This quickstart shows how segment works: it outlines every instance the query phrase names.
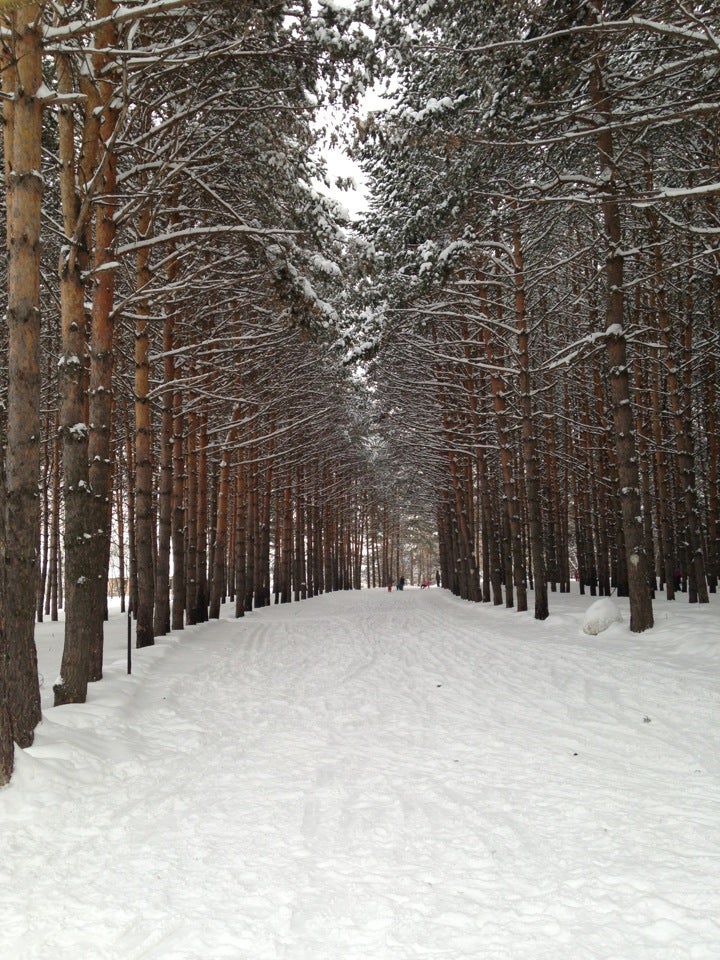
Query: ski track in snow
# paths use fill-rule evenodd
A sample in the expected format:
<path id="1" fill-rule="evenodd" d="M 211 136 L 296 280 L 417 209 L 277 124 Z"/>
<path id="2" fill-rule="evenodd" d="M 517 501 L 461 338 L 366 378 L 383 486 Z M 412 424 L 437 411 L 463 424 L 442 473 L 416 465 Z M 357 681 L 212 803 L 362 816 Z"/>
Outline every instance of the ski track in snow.
<path id="1" fill-rule="evenodd" d="M 686 652 L 671 623 L 635 638 L 621 624 L 590 640 L 579 631 L 585 599 L 551 597 L 559 612 L 540 625 L 527 614 L 465 603 L 434 589 L 336 594 L 185 630 L 134 654 L 134 676 L 124 676 L 121 617 L 111 622 L 107 679 L 91 688 L 88 704 L 46 710 L 33 748 L 18 752 L 16 777 L 0 795 L 0 936 L 4 956 L 18 960 L 410 960 L 716 960 L 720 954 L 720 754 L 717 749 L 719 632 L 716 613 L 657 606 L 684 629 L 690 616 L 701 616 Z M 39 627 L 41 667 L 61 654 L 61 625 Z"/>

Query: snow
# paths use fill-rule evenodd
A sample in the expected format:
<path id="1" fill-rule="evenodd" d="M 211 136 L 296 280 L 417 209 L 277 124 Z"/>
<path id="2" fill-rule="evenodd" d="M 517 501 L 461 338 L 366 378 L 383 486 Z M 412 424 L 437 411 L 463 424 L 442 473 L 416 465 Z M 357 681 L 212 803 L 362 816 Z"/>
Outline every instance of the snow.
<path id="1" fill-rule="evenodd" d="M 133 653 L 133 676 L 126 675 L 126 619 L 114 612 L 107 629 L 105 680 L 91 686 L 87 704 L 52 708 L 52 690 L 43 683 L 44 715 L 34 746 L 18 753 L 12 785 L 0 791 L 0 924 L 4 956 L 29 960 L 346 960 L 716 960 L 720 943 L 719 818 L 720 625 L 715 596 L 711 605 L 655 602 L 656 629 L 631 635 L 626 600 L 616 601 L 624 616 L 589 644 L 581 629 L 592 598 L 552 594 L 550 619 L 462 601 L 434 588 L 346 592 L 254 612 L 187 629 Z M 58 674 L 63 624 L 38 625 L 39 666 L 45 678 Z"/>
<path id="2" fill-rule="evenodd" d="M 78 422 L 69 427 L 68 432 L 77 440 L 81 440 L 88 436 L 89 430 L 87 425 L 83 422 Z M 79 483 L 82 484 L 83 480 Z"/>
<path id="3" fill-rule="evenodd" d="M 595 636 L 609 628 L 614 623 L 622 621 L 622 615 L 616 602 L 611 597 L 602 597 L 591 604 L 586 611 L 583 621 L 583 632 L 589 635 Z"/>
<path id="4" fill-rule="evenodd" d="M 341 274 L 341 270 L 337 263 L 325 257 L 318 253 L 314 253 L 311 259 L 312 266 L 318 271 L 325 274 L 330 277 L 339 277 Z"/>

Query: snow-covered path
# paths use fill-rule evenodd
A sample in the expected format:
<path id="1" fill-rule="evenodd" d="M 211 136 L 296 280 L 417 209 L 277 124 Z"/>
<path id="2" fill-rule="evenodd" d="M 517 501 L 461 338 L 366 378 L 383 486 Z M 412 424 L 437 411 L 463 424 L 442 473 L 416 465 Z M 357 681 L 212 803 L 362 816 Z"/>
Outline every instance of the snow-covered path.
<path id="1" fill-rule="evenodd" d="M 658 603 L 658 629 L 636 638 L 622 624 L 593 639 L 579 631 L 587 598 L 553 597 L 553 616 L 542 625 L 521 613 L 466 604 L 434 589 L 331 595 L 186 630 L 134 655 L 134 675 L 128 679 L 122 653 L 123 618 L 109 625 L 107 679 L 92 688 L 89 704 L 47 710 L 34 747 L 19 753 L 16 778 L 0 797 L 0 943 L 11 960 L 415 960 L 716 960 L 720 954 L 720 682 L 720 625 L 716 609 Z M 61 627 L 46 624 L 37 633 L 48 695 L 60 655 Z"/>

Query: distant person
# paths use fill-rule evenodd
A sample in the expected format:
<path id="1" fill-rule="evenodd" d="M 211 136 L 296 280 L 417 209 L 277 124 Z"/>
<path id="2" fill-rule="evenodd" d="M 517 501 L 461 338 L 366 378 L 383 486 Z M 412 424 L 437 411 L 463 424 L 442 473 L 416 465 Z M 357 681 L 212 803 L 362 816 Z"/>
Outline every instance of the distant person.
<path id="1" fill-rule="evenodd" d="M 404 590 L 405 580 L 404 576 L 402 576 L 398 579 L 397 584 L 397 590 L 401 591 Z"/>
<path id="2" fill-rule="evenodd" d="M 436 586 L 440 588 L 440 574 L 438 569 L 436 569 L 435 580 L 436 578 Z"/>

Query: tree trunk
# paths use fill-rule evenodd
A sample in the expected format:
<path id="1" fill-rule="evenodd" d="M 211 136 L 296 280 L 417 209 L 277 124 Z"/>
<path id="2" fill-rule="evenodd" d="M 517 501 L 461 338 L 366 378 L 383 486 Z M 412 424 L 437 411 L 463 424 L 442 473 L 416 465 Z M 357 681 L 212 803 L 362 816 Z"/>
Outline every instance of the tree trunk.
<path id="1" fill-rule="evenodd" d="M 79 220 L 81 203 L 78 188 L 76 157 L 76 135 L 71 107 L 62 107 L 59 119 L 60 181 L 64 231 L 66 245 L 61 254 L 59 268 L 61 309 L 62 352 L 60 362 L 61 411 L 60 422 L 63 450 L 63 490 L 65 510 L 64 537 L 65 571 L 65 635 L 60 678 L 54 685 L 55 705 L 86 702 L 91 647 L 92 557 L 88 545 L 92 538 L 90 516 L 92 507 L 88 462 L 88 435 L 85 379 L 88 362 L 86 337 L 85 290 L 82 274 L 88 265 L 88 252 L 84 244 L 86 233 Z M 71 65 L 65 56 L 57 59 L 59 93 L 69 94 L 73 92 Z"/>
<path id="2" fill-rule="evenodd" d="M 246 507 L 245 534 L 246 562 L 244 566 L 245 575 L 244 577 L 245 589 L 244 608 L 247 613 L 252 611 L 255 592 L 256 562 L 256 541 L 258 525 L 258 504 L 257 480 L 258 472 L 257 463 L 253 462 L 257 452 L 255 446 L 249 446 L 248 451 L 248 463 L 246 469 L 247 486 L 245 491 Z"/>
<path id="3" fill-rule="evenodd" d="M 518 333 L 518 354 L 522 449 L 525 474 L 525 488 L 528 518 L 530 546 L 534 576 L 535 598 L 534 611 L 535 619 L 544 620 L 549 616 L 542 519 L 539 491 L 539 475 L 537 457 L 537 447 L 533 419 L 529 351 L 529 336 L 527 322 L 523 252 L 519 224 L 516 219 L 513 226 L 513 243 L 516 317 Z"/>
<path id="4" fill-rule="evenodd" d="M 122 613 L 126 613 L 126 587 L 127 583 L 126 576 L 125 551 L 125 536 L 124 507 L 120 484 L 116 482 L 116 490 L 115 495 L 116 505 L 116 524 L 118 547 L 118 591 L 120 599 L 120 609 Z"/>
<path id="5" fill-rule="evenodd" d="M 227 561 L 229 518 L 229 509 L 231 482 L 231 461 L 233 445 L 237 437 L 237 428 L 234 423 L 229 432 L 221 454 L 217 492 L 217 517 L 215 529 L 214 559 L 210 594 L 209 617 L 217 620 L 220 615 L 221 602 L 227 574 Z M 237 406 L 233 414 L 233 420 L 239 419 L 241 409 Z"/>
<path id="6" fill-rule="evenodd" d="M 54 467 L 53 471 L 52 492 L 53 509 L 50 536 L 49 563 L 49 578 L 46 613 L 49 613 L 53 622 L 58 622 L 59 551 L 60 527 L 60 441 L 57 430 L 53 442 L 54 453 L 53 458 Z"/>
<path id="7" fill-rule="evenodd" d="M 154 644 L 153 624 L 155 600 L 155 580 L 153 555 L 154 518 L 152 480 L 152 419 L 149 393 L 150 373 L 147 304 L 142 294 L 150 282 L 149 247 L 142 247 L 137 254 L 136 273 L 136 285 L 140 298 L 137 310 L 135 333 L 135 397 L 134 406 L 135 432 L 135 542 L 138 584 L 136 647 L 143 648 Z M 146 239 L 151 231 L 150 204 L 146 203 L 141 210 L 138 226 L 138 239 Z"/>
<path id="8" fill-rule="evenodd" d="M 43 445 L 43 463 L 41 471 L 40 494 L 42 504 L 40 542 L 40 563 L 38 573 L 38 577 L 36 601 L 36 619 L 38 623 L 42 623 L 43 619 L 48 572 L 49 539 L 51 522 L 50 501 L 52 461 L 52 445 L 49 439 L 52 435 L 49 413 L 45 419 L 45 441 Z"/>
<path id="9" fill-rule="evenodd" d="M 40 231 L 42 188 L 41 166 L 42 108 L 37 92 L 42 82 L 42 40 L 38 23 L 41 6 L 27 5 L 1 19 L 10 32 L 2 41 L 12 47 L 3 51 L 3 93 L 11 99 L 4 101 L 5 126 L 4 130 L 8 255 L 7 276 L 8 380 L 5 472 L 6 494 L 6 574 L 8 586 L 5 604 L 7 657 L 7 696 L 14 738 L 18 745 L 26 748 L 33 743 L 35 726 L 41 721 L 40 693 L 34 632 L 37 579 L 37 545 L 39 517 L 38 487 L 40 471 Z"/>
<path id="10" fill-rule="evenodd" d="M 246 610 L 247 585 L 246 581 L 247 569 L 247 504 L 246 481 L 246 468 L 244 462 L 244 452 L 241 446 L 238 453 L 238 462 L 235 488 L 236 514 L 235 521 L 236 525 L 235 542 L 235 617 L 243 617 Z"/>
<path id="11" fill-rule="evenodd" d="M 601 204 L 607 247 L 606 269 L 607 289 L 606 316 L 606 342 L 610 370 L 609 375 L 612 404 L 621 513 L 630 602 L 630 630 L 641 633 L 654 624 L 650 588 L 650 571 L 644 544 L 640 498 L 640 485 L 635 436 L 635 426 L 629 378 L 627 343 L 624 331 L 624 262 L 622 252 L 622 227 L 617 192 L 614 147 L 612 129 L 613 113 L 610 99 L 604 87 L 601 59 L 598 55 L 592 67 L 590 87 L 593 102 L 602 122 L 597 138 L 603 183 Z"/>
<path id="12" fill-rule="evenodd" d="M 172 531 L 173 443 L 172 385 L 175 374 L 174 359 L 171 352 L 173 348 L 173 317 L 166 317 L 163 330 L 163 347 L 164 387 L 161 404 L 159 483 L 158 494 L 158 542 L 155 584 L 155 600 L 153 630 L 156 636 L 166 635 L 171 629 L 170 594 L 170 551 Z"/>
<path id="13" fill-rule="evenodd" d="M 258 478 L 262 480 L 261 487 L 258 492 L 257 514 L 258 526 L 255 543 L 256 554 L 255 561 L 255 585 L 254 604 L 256 608 L 270 605 L 270 534 L 273 474 L 271 457 L 273 452 L 271 444 L 266 453 L 268 459 L 264 468 L 258 473 Z"/>
<path id="14" fill-rule="evenodd" d="M 298 466 L 296 477 L 296 504 L 295 541 L 293 563 L 294 600 L 298 601 L 307 597 L 306 569 L 305 541 L 306 535 L 306 519 L 304 477 L 304 470 Z M 371 558 L 368 550 L 368 563 L 367 567 L 368 585 L 370 587 L 371 571 Z"/>
<path id="15" fill-rule="evenodd" d="M 196 537 L 196 600 L 195 623 L 206 622 L 208 617 L 208 587 L 207 564 L 208 526 L 208 477 L 207 454 L 207 411 L 204 405 L 199 418 L 199 429 L 197 463 L 197 514 Z"/>
<path id="16" fill-rule="evenodd" d="M 186 563 L 185 604 L 187 623 L 194 626 L 197 622 L 197 539 L 198 531 L 197 508 L 198 469 L 197 464 L 197 425 L 198 418 L 194 406 L 195 400 L 190 396 L 190 409 L 187 420 L 188 424 L 186 462 L 187 468 L 186 505 L 186 539 L 185 543 Z M 189 374 L 190 381 L 194 378 L 194 371 L 191 367 Z"/>
<path id="17" fill-rule="evenodd" d="M 285 483 L 281 508 L 283 513 L 282 522 L 283 537 L 282 542 L 281 585 L 280 598 L 282 603 L 287 603 L 291 601 L 292 572 L 292 562 L 294 542 L 292 498 L 292 482 L 289 468 L 285 473 Z"/>
<path id="18" fill-rule="evenodd" d="M 125 499 L 127 508 L 128 583 L 129 605 L 133 618 L 137 619 L 138 597 L 138 582 L 136 540 L 136 507 L 135 503 L 136 491 L 134 457 L 134 447 L 129 409 L 126 409 L 125 418 L 125 445 L 126 467 Z"/>
<path id="19" fill-rule="evenodd" d="M 90 344 L 89 427 L 89 475 L 92 494 L 90 517 L 93 538 L 89 543 L 93 573 L 93 594 L 91 602 L 92 628 L 89 674 L 90 682 L 102 679 L 104 625 L 107 589 L 107 560 L 110 538 L 109 518 L 112 502 L 111 439 L 114 330 L 113 312 L 115 281 L 116 206 L 116 161 L 114 142 L 119 115 L 115 77 L 114 52 L 118 43 L 118 30 L 111 17 L 116 7 L 114 0 L 96 0 L 96 18 L 105 21 L 95 35 L 94 74 L 97 78 L 99 125 L 100 165 L 96 211 L 91 339 Z"/>
<path id="20" fill-rule="evenodd" d="M 171 533 L 173 564 L 171 626 L 173 630 L 182 630 L 184 626 L 184 619 L 186 595 L 186 572 L 187 568 L 186 547 L 186 518 L 187 514 L 185 498 L 186 480 L 186 461 L 184 453 L 184 415 L 181 389 L 175 389 L 173 393 L 173 450 L 172 529 Z"/>
<path id="21" fill-rule="evenodd" d="M 7 642 L 5 615 L 6 608 L 5 527 L 5 488 L 3 464 L 0 459 L 0 788 L 8 783 L 13 772 L 14 760 L 13 726 L 8 699 L 7 680 L 9 648 Z M 0 416 L 0 450 L 4 449 L 3 422 Z"/>

